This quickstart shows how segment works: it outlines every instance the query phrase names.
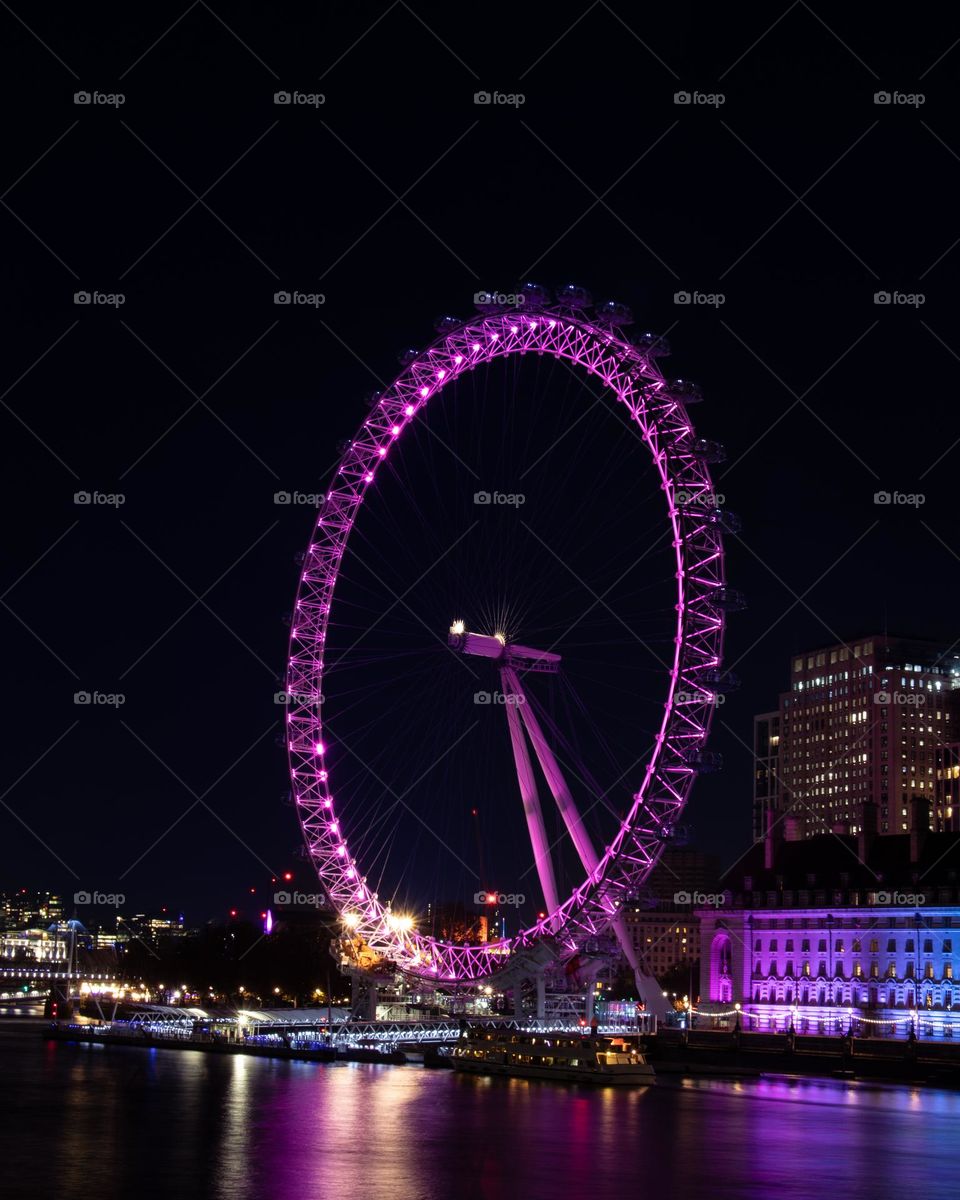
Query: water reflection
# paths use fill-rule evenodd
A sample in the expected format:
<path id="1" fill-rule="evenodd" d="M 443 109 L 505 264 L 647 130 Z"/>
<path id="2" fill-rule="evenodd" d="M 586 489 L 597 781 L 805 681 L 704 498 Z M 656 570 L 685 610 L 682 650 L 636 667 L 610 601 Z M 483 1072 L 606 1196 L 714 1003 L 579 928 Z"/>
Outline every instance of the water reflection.
<path id="1" fill-rule="evenodd" d="M 211 1196 L 221 1200 L 429 1200 L 561 1197 L 737 1198 L 790 1200 L 826 1194 L 881 1200 L 955 1179 L 960 1157 L 954 1130 L 960 1111 L 960 1093 L 815 1080 L 766 1079 L 661 1083 L 649 1089 L 599 1090 L 526 1081 L 461 1077 L 450 1072 L 349 1064 L 319 1065 L 204 1054 L 42 1043 L 36 1036 L 2 1034 L 0 1044 L 7 1095 L 17 1097 L 2 1127 L 4 1164 L 0 1195 L 49 1194 L 68 1200 L 74 1197 Z"/>

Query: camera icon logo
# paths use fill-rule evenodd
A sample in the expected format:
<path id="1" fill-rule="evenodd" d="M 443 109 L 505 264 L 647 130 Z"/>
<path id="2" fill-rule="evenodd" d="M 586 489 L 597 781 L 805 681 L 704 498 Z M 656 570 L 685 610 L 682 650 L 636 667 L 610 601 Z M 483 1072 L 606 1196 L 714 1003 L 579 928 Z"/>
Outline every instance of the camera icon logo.
<path id="1" fill-rule="evenodd" d="M 473 102 L 478 105 L 490 105 L 492 102 L 492 96 L 490 92 L 484 91 L 481 91 L 474 93 Z"/>
<path id="2" fill-rule="evenodd" d="M 874 104 L 879 105 L 890 105 L 892 101 L 891 93 L 887 91 L 879 91 L 874 93 L 873 100 Z"/>
<path id="3" fill-rule="evenodd" d="M 274 904 L 279 906 L 282 905 L 289 905 L 291 902 L 291 896 L 289 892 L 283 891 L 274 892 Z"/>
<path id="4" fill-rule="evenodd" d="M 879 491 L 874 493 L 873 502 L 878 505 L 890 505 L 892 502 L 892 494 L 887 491 Z"/>
<path id="5" fill-rule="evenodd" d="M 674 92 L 673 101 L 676 105 L 687 105 L 691 104 L 692 96 L 690 92 L 686 91 L 680 91 L 675 93 Z"/>
<path id="6" fill-rule="evenodd" d="M 888 705 L 891 703 L 891 693 L 884 691 L 880 691 L 874 695 L 873 700 L 875 704 Z"/>
<path id="7" fill-rule="evenodd" d="M 273 500 L 276 505 L 288 505 L 291 503 L 292 499 L 291 493 L 285 491 L 281 491 L 274 494 Z"/>
<path id="8" fill-rule="evenodd" d="M 82 491 L 74 493 L 73 500 L 74 504 L 79 505 L 89 505 L 92 501 L 91 493 L 86 491 Z"/>
<path id="9" fill-rule="evenodd" d="M 881 891 L 876 893 L 876 904 L 891 904 L 891 894 L 886 891 Z"/>
<path id="10" fill-rule="evenodd" d="M 291 293 L 287 291 L 279 291 L 275 293 L 274 292 L 273 301 L 275 305 L 289 305 L 291 302 Z"/>
<path id="11" fill-rule="evenodd" d="M 681 291 L 674 293 L 673 302 L 678 305 L 689 305 L 692 301 L 692 296 L 690 292 L 686 291 Z"/>
<path id="12" fill-rule="evenodd" d="M 87 91 L 79 91 L 73 94 L 73 101 L 75 105 L 89 105 L 92 101 L 91 93 Z"/>
<path id="13" fill-rule="evenodd" d="M 474 694 L 474 703 L 480 705 L 489 705 L 492 701 L 492 696 L 491 692 L 481 691 Z"/>
<path id="14" fill-rule="evenodd" d="M 892 301 L 891 293 L 887 291 L 879 291 L 874 293 L 873 300 L 874 304 L 879 305 L 890 305 Z"/>
<path id="15" fill-rule="evenodd" d="M 686 891 L 679 891 L 674 894 L 674 903 L 678 905 L 686 905 L 690 904 L 692 898 L 690 893 Z"/>
<path id="16" fill-rule="evenodd" d="M 74 305 L 89 305 L 92 301 L 91 293 L 86 291 L 79 291 L 74 293 L 73 298 Z"/>
<path id="17" fill-rule="evenodd" d="M 473 500 L 475 504 L 482 505 L 490 505 L 492 501 L 491 493 L 484 491 L 474 493 Z"/>
<path id="18" fill-rule="evenodd" d="M 273 100 L 274 104 L 279 105 L 290 105 L 292 100 L 291 93 L 287 91 L 279 91 L 274 93 Z"/>
<path id="19" fill-rule="evenodd" d="M 73 702 L 78 705 L 88 705 L 92 703 L 92 694 L 86 691 L 81 691 L 73 694 Z"/>
<path id="20" fill-rule="evenodd" d="M 90 893 L 86 891 L 79 891 L 74 893 L 73 900 L 74 904 L 81 905 L 85 905 L 90 904 L 92 898 Z"/>

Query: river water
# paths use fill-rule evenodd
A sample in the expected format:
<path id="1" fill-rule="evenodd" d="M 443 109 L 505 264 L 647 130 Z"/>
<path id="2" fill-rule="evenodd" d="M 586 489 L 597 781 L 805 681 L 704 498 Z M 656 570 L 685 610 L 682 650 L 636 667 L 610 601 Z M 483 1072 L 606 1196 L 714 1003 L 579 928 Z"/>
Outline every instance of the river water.
<path id="1" fill-rule="evenodd" d="M 931 1194 L 954 1196 L 960 1176 L 960 1092 L 781 1078 L 741 1081 L 679 1081 L 642 1089 L 599 1089 L 525 1081 L 476 1078 L 416 1067 L 300 1063 L 177 1051 L 43 1042 L 35 1029 L 6 1028 L 0 1036 L 0 1062 L 5 1114 L 0 1125 L 0 1196 L 138 1200 L 142 1197 L 211 1197 L 226 1200 L 490 1200 L 501 1197 L 600 1200 L 610 1197 L 711 1198 L 881 1200 Z"/>

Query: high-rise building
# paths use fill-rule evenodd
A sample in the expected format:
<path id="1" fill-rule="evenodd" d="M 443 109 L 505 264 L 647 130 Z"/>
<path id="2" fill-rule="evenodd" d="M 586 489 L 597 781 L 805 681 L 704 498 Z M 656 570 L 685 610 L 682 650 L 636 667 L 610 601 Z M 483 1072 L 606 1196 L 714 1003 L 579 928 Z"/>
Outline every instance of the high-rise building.
<path id="1" fill-rule="evenodd" d="M 755 842 L 764 839 L 772 821 L 776 820 L 782 812 L 779 761 L 780 735 L 780 711 L 755 715 L 753 744 L 754 752 L 754 812 L 753 832 Z"/>
<path id="2" fill-rule="evenodd" d="M 936 829 L 952 832 L 960 832 L 960 743 L 948 743 L 936 748 L 936 778 L 935 801 Z"/>
<path id="3" fill-rule="evenodd" d="M 876 828 L 867 831 L 898 835 L 911 830 L 915 813 L 929 813 L 929 828 L 937 832 L 953 829 L 955 807 L 938 800 L 939 750 L 960 738 L 960 655 L 944 652 L 937 643 L 882 635 L 875 635 L 795 655 L 791 662 L 790 690 L 781 694 L 778 711 L 755 717 L 754 833 L 758 841 L 787 811 L 799 821 L 804 838 L 827 832 L 857 833 L 876 816 Z"/>

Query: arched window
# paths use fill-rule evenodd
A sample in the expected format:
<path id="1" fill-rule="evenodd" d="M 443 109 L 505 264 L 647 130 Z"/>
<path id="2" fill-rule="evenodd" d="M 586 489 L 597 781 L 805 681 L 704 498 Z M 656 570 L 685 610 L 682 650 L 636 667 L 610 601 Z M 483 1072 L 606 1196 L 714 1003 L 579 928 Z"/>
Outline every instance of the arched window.
<path id="1" fill-rule="evenodd" d="M 711 944 L 710 957 L 710 999 L 727 1003 L 732 1002 L 733 996 L 732 963 L 732 948 L 730 936 L 726 929 L 717 929 Z"/>

